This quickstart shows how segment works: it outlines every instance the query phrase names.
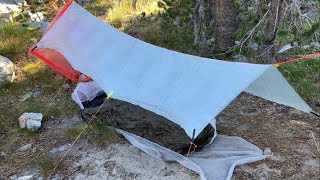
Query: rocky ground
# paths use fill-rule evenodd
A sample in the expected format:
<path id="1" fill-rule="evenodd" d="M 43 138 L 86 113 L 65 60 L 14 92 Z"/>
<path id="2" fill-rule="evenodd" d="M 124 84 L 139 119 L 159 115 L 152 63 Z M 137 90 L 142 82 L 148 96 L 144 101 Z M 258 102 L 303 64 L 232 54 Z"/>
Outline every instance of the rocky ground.
<path id="1" fill-rule="evenodd" d="M 236 167 L 234 174 L 233 179 L 312 179 L 316 180 L 320 175 L 319 158 L 320 153 L 319 146 L 319 136 L 320 128 L 315 126 L 318 122 L 314 116 L 286 107 L 275 104 L 247 94 L 243 94 L 232 103 L 226 110 L 221 113 L 217 119 L 218 123 L 218 131 L 222 134 L 240 136 L 264 150 L 270 148 L 273 154 L 271 158 L 261 161 Z M 199 176 L 193 172 L 185 169 L 177 163 L 169 163 L 161 161 L 151 157 L 133 146 L 120 136 L 112 143 L 106 141 L 100 145 L 93 144 L 88 138 L 81 138 L 72 148 L 72 149 L 58 169 L 51 177 L 53 179 L 199 179 Z M 36 141 L 30 142 L 33 147 L 27 147 L 25 150 L 11 149 L 12 153 L 21 156 L 27 156 L 38 151 L 46 154 L 56 162 L 61 158 L 71 145 L 72 141 L 64 138 L 63 133 L 65 130 L 84 123 L 79 116 L 74 116 L 61 119 L 53 119 L 45 121 Z M 0 179 L 12 179 L 23 176 L 32 175 L 37 178 L 41 177 L 39 168 L 35 166 L 25 165 L 9 166 L 0 163 Z M 320 110 L 319 104 L 314 104 L 313 108 Z M 47 174 L 53 170 L 51 166 Z M 8 155 L 2 154 L 2 158 Z M 1 148 L 2 151 L 7 148 Z"/>

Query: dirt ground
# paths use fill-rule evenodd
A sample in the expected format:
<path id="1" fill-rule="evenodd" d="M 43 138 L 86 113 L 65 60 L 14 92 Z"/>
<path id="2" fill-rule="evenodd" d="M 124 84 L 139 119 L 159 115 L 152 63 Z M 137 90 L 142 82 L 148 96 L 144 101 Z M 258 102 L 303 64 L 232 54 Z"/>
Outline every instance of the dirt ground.
<path id="1" fill-rule="evenodd" d="M 261 161 L 236 167 L 233 178 L 234 180 L 255 179 L 304 179 L 317 180 L 320 176 L 319 155 L 320 157 L 319 140 L 320 127 L 316 127 L 318 122 L 317 118 L 311 115 L 246 94 L 242 94 L 217 117 L 218 131 L 221 134 L 239 136 L 259 147 L 263 150 L 266 148 L 270 148 L 273 154 L 271 158 Z M 59 167 L 57 172 L 52 175 L 50 179 L 124 179 L 128 180 L 135 179 L 165 179 L 169 180 L 178 179 L 200 179 L 196 173 L 185 169 L 180 165 L 176 163 L 167 163 L 156 159 L 148 155 L 136 148 L 120 136 L 115 143 L 106 142 L 99 146 L 94 144 L 87 138 L 81 138 L 74 146 L 63 162 L 63 165 Z M 63 136 L 63 132 L 67 129 L 84 123 L 79 116 L 72 116 L 59 119 L 49 119 L 45 121 L 39 134 L 36 135 L 36 139 L 31 142 L 32 149 L 22 152 L 4 147 L 0 148 L 3 153 L 1 158 L 6 158 L 6 156 L 30 156 L 34 153 L 42 153 L 47 155 L 56 162 L 57 162 L 72 143 L 72 139 L 67 139 Z M 34 175 L 35 179 L 44 178 L 40 173 L 39 167 L 35 165 L 19 164 L 12 165 L 2 164 L 0 158 L 0 179 L 15 179 L 18 177 L 29 175 Z M 312 107 L 319 112 L 320 108 L 319 103 L 313 103 Z"/>
<path id="2" fill-rule="evenodd" d="M 234 179 L 306 179 L 319 179 L 320 175 L 320 162 L 319 136 L 320 128 L 316 127 L 320 121 L 315 116 L 284 106 L 278 105 L 269 101 L 246 94 L 243 94 L 220 114 L 217 121 L 219 134 L 234 135 L 239 136 L 252 143 L 262 149 L 270 148 L 273 153 L 272 157 L 266 160 L 250 164 L 238 166 L 235 170 L 234 175 Z M 319 112 L 320 108 L 319 103 L 310 103 L 314 110 Z"/>

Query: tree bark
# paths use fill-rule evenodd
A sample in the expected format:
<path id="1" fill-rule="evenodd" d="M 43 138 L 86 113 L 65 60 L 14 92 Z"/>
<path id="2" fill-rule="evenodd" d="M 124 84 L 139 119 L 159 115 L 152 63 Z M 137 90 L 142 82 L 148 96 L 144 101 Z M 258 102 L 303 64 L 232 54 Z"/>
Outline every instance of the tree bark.
<path id="1" fill-rule="evenodd" d="M 199 45 L 203 48 L 201 49 L 205 48 L 206 44 L 206 34 L 205 9 L 205 0 L 197 0 L 197 1 L 193 16 L 194 24 L 194 32 L 195 36 L 194 43 L 195 45 Z"/>
<path id="2" fill-rule="evenodd" d="M 269 0 L 267 4 L 270 4 L 269 9 L 269 14 L 267 15 L 266 24 L 266 31 L 264 36 L 263 41 L 262 57 L 263 63 L 270 64 L 275 62 L 275 52 L 274 43 L 279 24 L 279 22 L 281 17 L 281 13 L 283 4 L 283 0 Z"/>
<path id="3" fill-rule="evenodd" d="M 136 8 L 137 0 L 133 0 L 132 3 L 132 7 L 135 12 L 136 10 Z"/>
<path id="4" fill-rule="evenodd" d="M 236 29 L 236 12 L 235 1 L 233 0 L 213 0 L 213 12 L 215 32 L 215 36 L 216 44 L 218 48 L 219 51 L 224 52 L 228 51 L 229 49 L 235 45 L 235 36 L 234 36 Z"/>

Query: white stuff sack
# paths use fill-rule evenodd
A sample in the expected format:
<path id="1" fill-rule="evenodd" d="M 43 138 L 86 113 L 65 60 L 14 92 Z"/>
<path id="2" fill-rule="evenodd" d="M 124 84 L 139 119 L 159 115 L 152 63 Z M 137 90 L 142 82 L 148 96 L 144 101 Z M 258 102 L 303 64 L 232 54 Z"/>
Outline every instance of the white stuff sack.
<path id="1" fill-rule="evenodd" d="M 89 82 L 82 82 L 78 83 L 71 96 L 72 98 L 77 104 L 81 109 L 84 109 L 84 107 L 82 104 L 82 102 L 87 101 L 92 101 L 98 94 L 98 93 L 103 90 L 94 82 L 93 81 Z"/>

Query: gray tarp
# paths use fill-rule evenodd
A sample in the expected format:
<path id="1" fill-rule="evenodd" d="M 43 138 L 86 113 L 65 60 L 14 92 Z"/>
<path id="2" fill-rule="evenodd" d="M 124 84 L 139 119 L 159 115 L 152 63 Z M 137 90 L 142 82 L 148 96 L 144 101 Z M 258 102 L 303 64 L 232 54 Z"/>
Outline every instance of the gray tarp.
<path id="1" fill-rule="evenodd" d="M 113 91 L 113 98 L 129 102 L 161 115 L 181 126 L 191 138 L 195 128 L 195 137 L 234 99 L 242 92 L 245 91 L 281 104 L 288 105 L 306 112 L 311 112 L 310 108 L 300 97 L 282 76 L 276 68 L 271 65 L 264 65 L 229 62 L 183 54 L 152 45 L 132 37 L 112 27 L 94 16 L 77 4 L 73 2 L 64 13 L 46 33 L 37 45 L 37 50 L 45 48 L 57 51 L 63 55 L 75 69 L 89 76 L 108 94 Z"/>

